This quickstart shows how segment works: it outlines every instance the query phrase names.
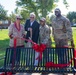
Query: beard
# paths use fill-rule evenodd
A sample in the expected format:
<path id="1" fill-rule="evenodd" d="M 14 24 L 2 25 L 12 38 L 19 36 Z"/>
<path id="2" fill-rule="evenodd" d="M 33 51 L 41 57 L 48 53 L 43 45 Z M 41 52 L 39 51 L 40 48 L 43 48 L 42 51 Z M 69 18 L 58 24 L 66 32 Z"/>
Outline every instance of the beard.
<path id="1" fill-rule="evenodd" d="M 59 13 L 55 13 L 55 14 L 58 18 L 61 14 Z"/>

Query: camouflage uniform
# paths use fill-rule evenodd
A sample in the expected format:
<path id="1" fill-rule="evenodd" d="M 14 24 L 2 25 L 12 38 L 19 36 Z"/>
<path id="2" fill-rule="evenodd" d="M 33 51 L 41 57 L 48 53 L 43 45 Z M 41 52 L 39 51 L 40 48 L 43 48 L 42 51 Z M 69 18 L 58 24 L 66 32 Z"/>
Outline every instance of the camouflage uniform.
<path id="1" fill-rule="evenodd" d="M 52 22 L 52 31 L 55 42 L 57 47 L 60 46 L 60 47 L 66 45 L 68 45 L 68 40 L 72 41 L 70 40 L 74 39 L 72 37 L 72 30 L 70 25 L 70 21 L 66 18 L 62 16 L 61 15 L 58 19 L 57 16 Z"/>
<path id="2" fill-rule="evenodd" d="M 52 30 L 53 36 L 55 41 L 56 47 L 61 47 L 68 46 L 68 41 L 70 40 L 71 42 L 72 38 L 72 30 L 70 25 L 70 21 L 66 18 L 62 16 L 58 17 L 56 17 L 52 22 Z M 63 60 L 62 57 L 66 58 L 67 56 L 67 51 L 63 50 L 58 51 L 57 49 L 56 52 L 58 55 L 58 61 L 59 59 L 58 63 L 67 63 L 66 59 Z"/>
<path id="3" fill-rule="evenodd" d="M 39 34 L 40 38 L 40 43 L 45 44 L 48 46 L 46 47 L 51 47 L 51 40 L 50 35 L 51 31 L 49 26 L 48 28 L 48 25 L 43 25 L 45 26 L 40 26 L 40 30 Z"/>
<path id="4" fill-rule="evenodd" d="M 50 35 L 51 31 L 49 27 L 46 25 L 42 26 L 40 26 L 39 30 L 40 30 L 39 34 L 40 40 L 40 44 L 46 44 L 48 46 L 46 47 L 51 47 L 51 40 Z M 35 52 L 35 61 L 34 65 L 37 66 L 39 61 L 40 60 L 36 60 L 36 59 L 39 55 L 40 53 L 39 52 Z M 44 56 L 44 58 L 45 58 L 45 57 Z"/>

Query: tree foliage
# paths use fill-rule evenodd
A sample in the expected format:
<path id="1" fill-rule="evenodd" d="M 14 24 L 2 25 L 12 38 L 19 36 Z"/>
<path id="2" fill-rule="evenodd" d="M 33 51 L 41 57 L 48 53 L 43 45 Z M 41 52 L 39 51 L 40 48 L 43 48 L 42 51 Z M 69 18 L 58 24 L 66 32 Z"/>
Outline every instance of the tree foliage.
<path id="1" fill-rule="evenodd" d="M 29 14 L 26 10 L 22 9 L 21 12 L 21 14 L 24 20 L 27 20 L 25 19 L 29 18 Z"/>
<path id="2" fill-rule="evenodd" d="M 7 16 L 7 11 L 5 10 L 1 4 L 0 5 L 0 20 L 4 20 L 7 18 L 6 14 Z"/>
<path id="3" fill-rule="evenodd" d="M 55 7 L 56 7 L 55 1 L 56 2 L 60 1 L 58 0 L 17 0 L 16 4 L 18 5 L 16 6 L 20 6 L 25 9 L 26 9 L 28 13 L 32 12 L 36 12 L 35 13 L 38 18 L 38 16 L 42 16 L 46 17 L 47 13 L 48 15 L 50 11 L 51 13 L 51 10 Z M 67 8 L 68 6 L 68 4 L 66 0 L 63 0 L 63 4 L 64 3 Z"/>
<path id="4" fill-rule="evenodd" d="M 71 23 L 76 23 L 76 12 L 69 12 L 67 15 L 67 16 L 69 19 Z"/>
<path id="5" fill-rule="evenodd" d="M 37 17 L 39 16 L 43 16 L 46 17 L 46 16 L 50 11 L 51 13 L 51 10 L 55 7 L 54 0 L 19 0 L 15 3 L 17 3 L 17 6 L 21 6 L 22 8 L 26 9 L 28 13 L 32 12 L 36 12 L 35 13 Z"/>
<path id="6" fill-rule="evenodd" d="M 9 19 L 13 22 L 15 22 L 16 18 L 16 14 L 13 12 L 12 12 L 9 17 Z"/>
<path id="7" fill-rule="evenodd" d="M 26 10 L 22 9 L 20 11 L 17 7 L 14 11 L 15 12 L 12 12 L 9 16 L 9 20 L 12 20 L 10 21 L 15 22 L 16 18 L 16 14 L 20 14 L 22 17 L 21 23 L 25 24 L 24 23 L 27 18 L 29 18 L 29 14 Z"/>

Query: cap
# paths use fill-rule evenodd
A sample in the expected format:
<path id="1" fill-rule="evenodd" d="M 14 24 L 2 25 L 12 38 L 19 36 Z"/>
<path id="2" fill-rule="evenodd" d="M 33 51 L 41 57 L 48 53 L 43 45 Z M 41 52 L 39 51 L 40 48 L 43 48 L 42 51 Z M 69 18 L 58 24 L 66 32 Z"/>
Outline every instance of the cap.
<path id="1" fill-rule="evenodd" d="M 22 19 L 22 16 L 18 14 L 16 15 L 16 19 Z"/>
<path id="2" fill-rule="evenodd" d="M 41 21 L 45 21 L 47 20 L 43 17 L 39 20 Z"/>

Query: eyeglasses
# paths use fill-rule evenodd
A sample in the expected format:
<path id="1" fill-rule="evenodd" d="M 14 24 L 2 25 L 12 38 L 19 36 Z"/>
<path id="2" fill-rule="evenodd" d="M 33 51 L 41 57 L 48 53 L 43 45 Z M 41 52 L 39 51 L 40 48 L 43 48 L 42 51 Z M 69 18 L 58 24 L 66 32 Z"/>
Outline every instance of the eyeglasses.
<path id="1" fill-rule="evenodd" d="M 33 18 L 35 17 L 31 17 L 29 18 Z"/>
<path id="2" fill-rule="evenodd" d="M 17 18 L 17 20 L 22 20 L 19 18 Z"/>

